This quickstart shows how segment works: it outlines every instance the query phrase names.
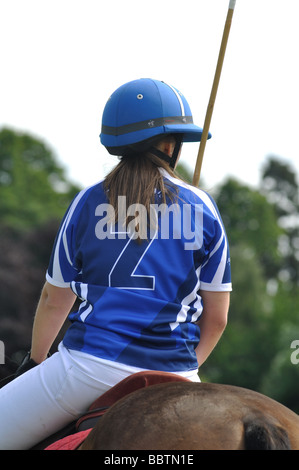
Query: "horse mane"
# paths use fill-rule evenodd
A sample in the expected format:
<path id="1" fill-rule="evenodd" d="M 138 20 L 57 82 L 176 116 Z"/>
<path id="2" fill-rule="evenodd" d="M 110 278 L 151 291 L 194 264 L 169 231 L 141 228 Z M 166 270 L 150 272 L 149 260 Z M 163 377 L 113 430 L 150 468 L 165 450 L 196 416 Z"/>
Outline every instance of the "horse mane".
<path id="1" fill-rule="evenodd" d="M 244 442 L 245 450 L 291 450 L 291 445 L 287 431 L 271 421 L 268 417 L 263 416 L 249 415 L 244 420 Z"/>

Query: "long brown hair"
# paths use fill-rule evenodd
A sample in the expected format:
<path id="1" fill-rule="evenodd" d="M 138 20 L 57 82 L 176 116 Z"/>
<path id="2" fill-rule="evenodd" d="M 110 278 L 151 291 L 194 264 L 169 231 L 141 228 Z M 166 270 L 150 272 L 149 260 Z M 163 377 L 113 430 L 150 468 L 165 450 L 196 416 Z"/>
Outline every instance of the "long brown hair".
<path id="1" fill-rule="evenodd" d="M 146 208 L 147 216 L 147 221 L 151 221 L 151 204 L 155 204 L 155 196 L 158 192 L 160 196 L 159 202 L 165 204 L 169 200 L 173 202 L 176 198 L 176 188 L 172 185 L 165 183 L 163 176 L 160 171 L 160 167 L 164 169 L 172 176 L 178 178 L 166 162 L 149 152 L 143 153 L 136 153 L 121 157 L 119 164 L 107 175 L 104 181 L 104 188 L 106 192 L 109 204 L 113 205 L 115 217 L 115 221 L 118 220 L 118 196 L 125 196 L 126 206 L 127 208 L 135 204 L 140 204 Z M 141 227 L 139 226 L 134 229 L 143 234 L 142 238 L 148 238 L 144 235 L 147 231 L 147 227 Z M 125 223 L 126 227 L 132 217 L 126 217 Z"/>

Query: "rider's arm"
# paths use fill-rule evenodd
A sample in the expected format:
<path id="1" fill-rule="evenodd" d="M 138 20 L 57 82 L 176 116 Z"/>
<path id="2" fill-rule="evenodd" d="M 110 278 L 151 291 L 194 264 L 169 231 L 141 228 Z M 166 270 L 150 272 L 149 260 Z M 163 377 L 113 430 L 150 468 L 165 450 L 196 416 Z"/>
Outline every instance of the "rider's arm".
<path id="1" fill-rule="evenodd" d="M 66 319 L 76 299 L 76 296 L 70 288 L 63 288 L 54 286 L 46 281 L 46 282 L 43 288 L 36 312 L 33 327 L 31 351 L 31 358 L 38 364 L 42 362 L 46 357 L 53 342 L 58 334 Z"/>
<path id="2" fill-rule="evenodd" d="M 199 321 L 197 322 L 200 327 L 200 341 L 196 349 L 196 353 L 199 367 L 203 364 L 218 342 L 226 326 L 229 307 L 230 296 L 230 292 L 199 291 L 203 302 L 203 311 Z"/>

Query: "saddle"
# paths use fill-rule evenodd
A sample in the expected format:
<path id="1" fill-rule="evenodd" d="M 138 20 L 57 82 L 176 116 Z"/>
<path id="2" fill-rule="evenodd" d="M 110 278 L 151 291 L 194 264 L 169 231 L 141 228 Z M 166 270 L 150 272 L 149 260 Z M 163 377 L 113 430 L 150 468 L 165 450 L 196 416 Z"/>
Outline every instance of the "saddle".
<path id="1" fill-rule="evenodd" d="M 167 382 L 190 382 L 189 380 L 179 375 L 165 372 L 155 371 L 142 371 L 129 376 L 117 384 L 94 401 L 86 413 L 85 413 L 75 421 L 58 432 L 41 442 L 30 450 L 74 450 L 78 448 L 86 438 L 91 430 L 96 424 L 103 414 L 116 402 L 127 395 L 139 389 L 150 386 Z"/>

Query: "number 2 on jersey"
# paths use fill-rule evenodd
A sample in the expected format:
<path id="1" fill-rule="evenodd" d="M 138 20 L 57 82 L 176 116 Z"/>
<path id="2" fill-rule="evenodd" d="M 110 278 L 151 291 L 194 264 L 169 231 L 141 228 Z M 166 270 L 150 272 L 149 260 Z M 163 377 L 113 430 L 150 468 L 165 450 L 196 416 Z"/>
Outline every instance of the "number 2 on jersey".
<path id="1" fill-rule="evenodd" d="M 137 275 L 135 273 L 145 254 L 150 247 L 154 239 L 153 237 L 149 243 L 143 243 L 139 245 L 134 241 L 133 235 L 132 235 L 122 250 L 115 262 L 109 274 L 109 286 L 112 287 L 127 289 L 154 290 L 155 288 L 155 276 L 145 275 Z M 139 257 L 137 263 L 135 257 L 132 256 L 132 250 L 129 248 L 133 248 L 134 252 L 139 251 Z"/>

